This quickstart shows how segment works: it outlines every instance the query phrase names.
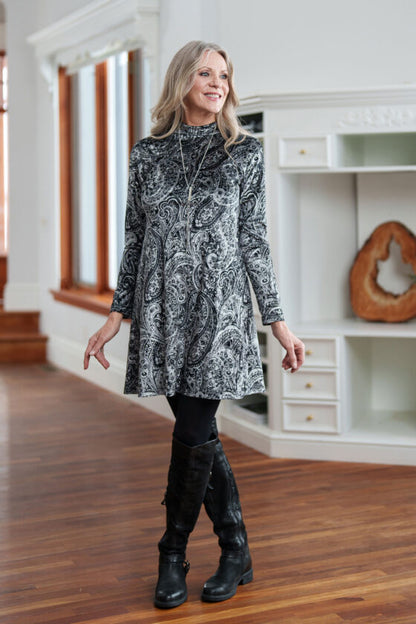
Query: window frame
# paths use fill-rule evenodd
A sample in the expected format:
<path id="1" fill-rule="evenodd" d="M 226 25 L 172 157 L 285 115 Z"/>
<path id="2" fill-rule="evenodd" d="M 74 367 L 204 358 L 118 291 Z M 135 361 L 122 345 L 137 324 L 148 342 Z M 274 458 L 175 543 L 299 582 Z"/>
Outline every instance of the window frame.
<path id="1" fill-rule="evenodd" d="M 108 262 L 109 252 L 108 209 L 108 136 L 107 65 L 105 60 L 95 64 L 95 87 L 96 153 L 96 233 L 97 265 L 95 285 L 91 287 L 76 283 L 74 268 L 74 209 L 72 183 L 74 174 L 73 167 L 73 154 L 72 93 L 71 76 L 64 65 L 58 67 L 59 132 L 60 192 L 60 289 L 51 291 L 55 300 L 86 309 L 97 313 L 108 314 L 112 300 L 114 291 L 108 286 L 109 280 Z M 143 69 L 141 48 L 128 51 L 128 72 L 127 89 L 128 139 L 129 153 L 137 139 L 142 137 L 143 119 Z M 138 104 L 139 113 L 135 115 L 135 108 Z M 140 72 L 136 71 L 139 62 Z"/>

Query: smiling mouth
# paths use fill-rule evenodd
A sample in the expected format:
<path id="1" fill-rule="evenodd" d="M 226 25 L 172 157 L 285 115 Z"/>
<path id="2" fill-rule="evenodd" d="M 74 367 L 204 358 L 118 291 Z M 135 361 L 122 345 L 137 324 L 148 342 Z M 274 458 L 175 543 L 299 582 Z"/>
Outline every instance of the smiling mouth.
<path id="1" fill-rule="evenodd" d="M 216 93 L 205 93 L 204 95 L 209 98 L 212 99 L 220 99 L 221 97 L 221 95 Z"/>

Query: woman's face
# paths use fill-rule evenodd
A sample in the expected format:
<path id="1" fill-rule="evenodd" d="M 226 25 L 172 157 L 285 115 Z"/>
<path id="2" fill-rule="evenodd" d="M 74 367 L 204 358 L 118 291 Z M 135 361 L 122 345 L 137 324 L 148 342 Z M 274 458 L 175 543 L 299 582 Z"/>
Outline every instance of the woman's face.
<path id="1" fill-rule="evenodd" d="M 216 116 L 221 110 L 229 92 L 228 75 L 228 71 L 226 63 L 223 57 L 218 52 L 212 51 L 207 51 L 203 56 L 196 72 L 195 79 L 192 87 L 184 99 L 185 113 L 185 123 L 192 125 L 201 125 L 208 124 L 216 120 Z"/>

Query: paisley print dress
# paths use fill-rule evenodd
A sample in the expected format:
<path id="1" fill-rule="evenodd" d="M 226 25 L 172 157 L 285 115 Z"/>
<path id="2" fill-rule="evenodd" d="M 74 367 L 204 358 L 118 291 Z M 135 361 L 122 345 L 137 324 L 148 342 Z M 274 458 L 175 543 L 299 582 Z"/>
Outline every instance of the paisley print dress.
<path id="1" fill-rule="evenodd" d="M 125 246 L 111 310 L 132 319 L 124 393 L 146 396 L 182 394 L 213 399 L 238 398 L 265 390 L 249 284 L 250 278 L 264 325 L 283 318 L 266 230 L 263 148 L 255 137 L 247 136 L 244 141 L 229 148 L 229 155 L 224 149 L 224 140 L 215 123 L 203 126 L 182 126 L 166 139 L 144 138 L 131 151 L 125 233 Z M 211 138 L 209 148 L 193 187 L 192 199 L 188 206 L 188 186 L 185 179 L 179 146 L 179 131 L 188 182 L 192 181 Z M 186 245 L 189 227 L 190 246 Z"/>

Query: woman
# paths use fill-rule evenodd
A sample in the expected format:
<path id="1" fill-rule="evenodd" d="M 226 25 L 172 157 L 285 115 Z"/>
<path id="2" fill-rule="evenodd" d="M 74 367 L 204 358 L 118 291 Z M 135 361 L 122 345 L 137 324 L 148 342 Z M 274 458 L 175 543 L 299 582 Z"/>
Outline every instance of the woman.
<path id="1" fill-rule="evenodd" d="M 294 372 L 303 364 L 304 344 L 291 333 L 284 321 L 266 235 L 264 168 L 261 144 L 240 127 L 235 112 L 238 101 L 234 90 L 232 64 L 226 52 L 217 45 L 193 40 L 176 53 L 168 69 L 161 97 L 153 112 L 154 125 L 151 136 L 138 142 L 131 151 L 126 221 L 125 249 L 109 318 L 102 328 L 89 339 L 83 364 L 86 369 L 92 355 L 107 369 L 109 365 L 102 347 L 119 331 L 122 318 L 132 318 L 125 391 L 143 396 L 165 394 L 175 417 L 166 495 L 166 530 L 159 543 L 159 574 L 154 603 L 159 608 L 177 607 L 187 599 L 185 577 L 190 565 L 185 559 L 187 540 L 196 523 L 202 503 L 211 519 L 222 551 L 217 571 L 203 586 L 202 600 L 214 602 L 233 597 L 238 585 L 252 581 L 253 572 L 237 487 L 216 430 L 215 413 L 222 398 L 238 398 L 265 390 L 248 280 L 249 275 L 257 299 L 263 324 L 271 324 L 273 333 L 286 351 L 281 366 Z"/>

